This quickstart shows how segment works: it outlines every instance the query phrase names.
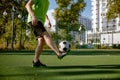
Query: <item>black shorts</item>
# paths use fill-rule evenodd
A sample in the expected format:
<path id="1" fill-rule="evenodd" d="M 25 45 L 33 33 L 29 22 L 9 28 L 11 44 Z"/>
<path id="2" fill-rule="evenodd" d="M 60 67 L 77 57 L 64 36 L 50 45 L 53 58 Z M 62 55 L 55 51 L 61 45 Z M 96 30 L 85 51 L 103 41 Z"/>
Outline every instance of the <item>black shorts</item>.
<path id="1" fill-rule="evenodd" d="M 42 37 L 42 35 L 46 30 L 43 25 L 39 20 L 36 26 L 33 26 L 31 21 L 30 23 L 29 21 L 29 24 L 33 31 L 35 36 L 36 36 L 36 38 Z"/>

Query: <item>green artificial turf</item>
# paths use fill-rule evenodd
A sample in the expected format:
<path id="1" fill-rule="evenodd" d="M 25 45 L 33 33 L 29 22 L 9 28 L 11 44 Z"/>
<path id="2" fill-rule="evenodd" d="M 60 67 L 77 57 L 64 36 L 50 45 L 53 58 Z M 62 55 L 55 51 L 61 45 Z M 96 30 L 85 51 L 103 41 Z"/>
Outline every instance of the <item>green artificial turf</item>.
<path id="1" fill-rule="evenodd" d="M 41 67 L 42 68 L 33 68 L 32 66 L 32 62 L 34 55 L 6 55 L 2 54 L 1 56 L 0 54 L 0 80 L 120 80 L 120 55 L 69 55 L 64 58 L 65 59 L 60 60 L 54 55 L 41 55 L 41 61 L 47 65 L 49 67 L 45 68 Z"/>

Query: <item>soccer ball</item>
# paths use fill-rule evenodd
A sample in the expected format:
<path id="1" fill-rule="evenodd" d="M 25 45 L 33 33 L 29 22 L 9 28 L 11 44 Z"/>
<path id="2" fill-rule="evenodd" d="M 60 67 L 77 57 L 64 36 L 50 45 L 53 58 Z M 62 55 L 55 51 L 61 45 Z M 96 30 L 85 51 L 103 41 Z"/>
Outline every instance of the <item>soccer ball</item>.
<path id="1" fill-rule="evenodd" d="M 61 41 L 59 44 L 59 50 L 64 53 L 66 53 L 70 51 L 71 46 L 69 42 L 65 40 L 66 41 Z"/>

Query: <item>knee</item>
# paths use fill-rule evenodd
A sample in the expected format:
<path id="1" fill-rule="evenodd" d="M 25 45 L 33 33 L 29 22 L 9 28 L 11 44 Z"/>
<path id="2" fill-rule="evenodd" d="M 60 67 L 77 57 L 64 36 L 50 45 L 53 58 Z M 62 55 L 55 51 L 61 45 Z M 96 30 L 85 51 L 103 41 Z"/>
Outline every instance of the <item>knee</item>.
<path id="1" fill-rule="evenodd" d="M 45 42 L 44 38 L 38 38 L 38 44 L 44 44 Z"/>
<path id="2" fill-rule="evenodd" d="M 42 42 L 43 40 L 44 42 L 44 38 L 38 38 L 38 41 Z"/>

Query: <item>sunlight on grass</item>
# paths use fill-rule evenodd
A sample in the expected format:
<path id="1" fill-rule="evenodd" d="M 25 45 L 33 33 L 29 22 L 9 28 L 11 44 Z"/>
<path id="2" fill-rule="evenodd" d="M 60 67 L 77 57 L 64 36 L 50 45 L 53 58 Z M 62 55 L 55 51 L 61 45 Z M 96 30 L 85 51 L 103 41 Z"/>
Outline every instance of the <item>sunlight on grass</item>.
<path id="1" fill-rule="evenodd" d="M 66 56 L 63 60 L 58 60 L 56 56 L 54 55 L 42 55 L 40 60 L 49 66 L 46 68 L 33 68 L 32 65 L 32 60 L 34 55 L 0 55 L 0 80 L 107 80 L 105 79 L 116 80 L 116 79 L 119 80 L 120 78 L 120 57 L 118 54 L 117 56 L 115 55 L 109 56 L 105 55 L 101 55 L 93 56 L 95 55 L 90 56 L 86 55 L 88 56 L 81 55 L 83 56 L 70 55 Z"/>

